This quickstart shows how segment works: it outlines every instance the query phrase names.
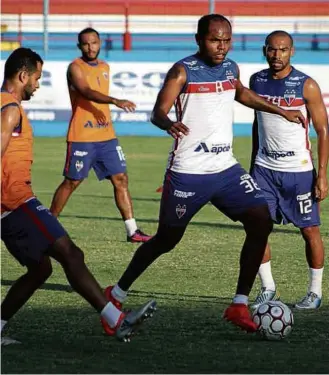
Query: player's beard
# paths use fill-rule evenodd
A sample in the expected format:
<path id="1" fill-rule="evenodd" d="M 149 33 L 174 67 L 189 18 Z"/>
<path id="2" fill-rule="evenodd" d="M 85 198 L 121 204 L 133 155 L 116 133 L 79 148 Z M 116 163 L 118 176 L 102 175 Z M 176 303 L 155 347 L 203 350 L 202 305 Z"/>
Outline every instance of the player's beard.
<path id="1" fill-rule="evenodd" d="M 93 61 L 97 59 L 100 53 L 100 49 L 99 49 L 95 56 L 96 57 L 89 57 L 87 53 L 83 53 L 83 56 L 86 61 Z"/>
<path id="2" fill-rule="evenodd" d="M 30 99 L 32 96 L 34 92 L 34 90 L 31 83 L 28 83 L 25 87 L 23 93 L 23 97 L 22 99 L 26 101 L 30 100 Z"/>

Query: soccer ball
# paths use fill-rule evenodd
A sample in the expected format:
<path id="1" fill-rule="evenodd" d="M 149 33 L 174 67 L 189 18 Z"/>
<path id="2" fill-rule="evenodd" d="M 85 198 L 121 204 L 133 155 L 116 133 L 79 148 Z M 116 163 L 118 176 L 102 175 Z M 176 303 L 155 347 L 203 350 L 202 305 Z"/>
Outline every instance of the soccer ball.
<path id="1" fill-rule="evenodd" d="M 252 317 L 253 321 L 257 324 L 259 331 L 262 337 L 268 340 L 280 340 L 285 338 L 291 333 L 294 322 L 293 315 L 289 307 L 280 301 L 270 301 L 260 305 L 253 313 Z"/>

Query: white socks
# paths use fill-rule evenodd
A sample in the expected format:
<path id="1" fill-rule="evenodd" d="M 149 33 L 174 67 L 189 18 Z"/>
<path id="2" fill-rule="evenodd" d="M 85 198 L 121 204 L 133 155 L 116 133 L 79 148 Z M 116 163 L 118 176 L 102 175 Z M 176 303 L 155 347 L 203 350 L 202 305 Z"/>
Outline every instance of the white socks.
<path id="1" fill-rule="evenodd" d="M 248 305 L 248 296 L 247 296 L 240 294 L 236 294 L 233 299 L 233 303 L 236 304 L 243 304 Z"/>
<path id="2" fill-rule="evenodd" d="M 136 231 L 138 229 L 137 226 L 136 222 L 134 218 L 130 219 L 129 219 L 125 221 L 124 221 L 127 233 L 127 234 L 129 237 L 133 235 Z"/>
<path id="3" fill-rule="evenodd" d="M 1 320 L 1 333 L 4 327 L 7 323 L 7 321 L 3 320 Z"/>
<path id="4" fill-rule="evenodd" d="M 114 328 L 117 324 L 122 313 L 122 311 L 121 311 L 114 306 L 111 302 L 108 302 L 101 312 L 101 316 L 105 319 L 110 326 L 110 327 Z"/>
<path id="5" fill-rule="evenodd" d="M 263 289 L 264 288 L 267 290 L 275 291 L 276 289 L 275 283 L 272 275 L 271 268 L 271 262 L 269 261 L 265 263 L 262 263 L 259 269 L 258 274 L 260 278 Z"/>
<path id="6" fill-rule="evenodd" d="M 322 284 L 323 270 L 324 268 L 323 267 L 319 269 L 309 268 L 309 285 L 308 292 L 312 292 L 318 295 L 319 298 L 323 297 L 322 296 Z"/>
<path id="7" fill-rule="evenodd" d="M 316 294 L 321 298 L 322 296 L 322 286 L 323 268 L 317 269 L 309 268 L 309 285 L 308 292 L 312 292 Z M 260 268 L 258 273 L 261 281 L 262 287 L 266 288 L 266 290 L 270 290 L 275 291 L 276 289 L 274 280 L 272 275 L 271 268 L 271 264 L 269 260 L 268 262 L 261 264 Z"/>
<path id="8" fill-rule="evenodd" d="M 111 291 L 112 296 L 118 301 L 123 304 L 127 297 L 127 292 L 123 290 L 116 284 Z"/>

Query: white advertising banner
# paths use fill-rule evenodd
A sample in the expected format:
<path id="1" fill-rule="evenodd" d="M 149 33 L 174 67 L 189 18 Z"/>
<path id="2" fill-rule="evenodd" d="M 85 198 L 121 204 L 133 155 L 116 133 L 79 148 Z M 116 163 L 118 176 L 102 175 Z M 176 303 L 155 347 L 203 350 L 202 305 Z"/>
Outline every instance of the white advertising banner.
<path id="1" fill-rule="evenodd" d="M 112 106 L 113 121 L 118 123 L 133 122 L 148 122 L 150 114 L 165 76 L 172 63 L 155 63 L 133 62 L 126 63 L 118 62 L 114 62 L 110 64 L 111 87 L 110 92 L 111 96 L 128 99 L 137 103 L 137 111 L 134 113 L 126 113 Z M 55 62 L 49 61 L 44 63 L 43 75 L 40 82 L 41 86 L 30 101 L 24 103 L 29 119 L 35 121 L 68 122 L 71 114 L 70 101 L 67 89 L 66 77 L 66 73 L 68 62 Z M 323 65 L 304 65 L 296 64 L 295 67 L 300 70 L 309 75 L 317 81 L 321 88 L 328 112 L 329 112 L 329 66 Z M 249 124 L 253 122 L 253 110 L 236 103 L 234 117 L 234 123 Z M 239 64 L 241 81 L 247 86 L 249 81 L 249 77 L 256 71 L 266 68 L 266 64 Z M 0 61 L 0 68 L 1 72 L 0 77 L 2 81 L 3 75 L 4 61 Z"/>

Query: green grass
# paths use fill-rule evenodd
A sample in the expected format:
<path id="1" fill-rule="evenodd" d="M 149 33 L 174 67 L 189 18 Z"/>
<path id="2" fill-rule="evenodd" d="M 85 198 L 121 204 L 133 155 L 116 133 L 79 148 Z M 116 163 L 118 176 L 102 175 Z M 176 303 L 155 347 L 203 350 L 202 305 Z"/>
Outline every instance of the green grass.
<path id="1" fill-rule="evenodd" d="M 295 312 L 295 326 L 291 335 L 284 342 L 265 342 L 257 336 L 244 334 L 222 320 L 221 316 L 235 291 L 239 261 L 239 252 L 245 235 L 240 224 L 232 222 L 209 205 L 194 218 L 183 239 L 174 251 L 162 257 L 147 270 L 133 286 L 127 305 L 132 308 L 151 297 L 156 298 L 159 309 L 153 320 L 145 324 L 145 329 L 129 344 L 120 343 L 104 335 L 96 313 L 68 285 L 61 268 L 55 263 L 53 275 L 8 325 L 8 334 L 22 341 L 22 345 L 5 347 L 2 351 L 2 373 L 327 373 L 329 369 L 329 312 L 328 271 L 324 274 L 324 295 L 323 306 L 319 311 L 307 313 Z M 136 249 L 136 245 L 126 243 L 124 227 L 114 203 L 112 186 L 106 182 L 99 183 L 92 172 L 90 177 L 71 198 L 60 219 L 74 240 L 85 252 L 86 261 L 102 286 L 115 283 L 121 275 Z M 121 143 L 126 154 L 129 168 L 130 188 L 134 203 L 135 215 L 141 228 L 150 234 L 156 232 L 160 195 L 154 191 L 161 184 L 171 140 L 164 138 L 122 137 Z M 277 226 L 270 240 L 273 251 L 273 272 L 283 300 L 290 305 L 305 294 L 308 281 L 308 271 L 305 259 L 303 241 L 297 230 L 291 226 Z M 60 182 L 65 153 L 65 139 L 37 138 L 35 142 L 35 161 L 33 165 L 33 185 L 38 198 L 49 206 L 54 190 Z M 3 247 L 2 256 L 2 298 L 14 280 L 24 271 Z M 250 138 L 238 138 L 235 143 L 235 153 L 244 167 L 248 168 L 250 149 Z M 329 200 L 322 205 L 322 232 L 326 248 L 329 249 Z M 256 295 L 256 287 L 251 294 Z"/>

